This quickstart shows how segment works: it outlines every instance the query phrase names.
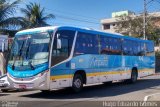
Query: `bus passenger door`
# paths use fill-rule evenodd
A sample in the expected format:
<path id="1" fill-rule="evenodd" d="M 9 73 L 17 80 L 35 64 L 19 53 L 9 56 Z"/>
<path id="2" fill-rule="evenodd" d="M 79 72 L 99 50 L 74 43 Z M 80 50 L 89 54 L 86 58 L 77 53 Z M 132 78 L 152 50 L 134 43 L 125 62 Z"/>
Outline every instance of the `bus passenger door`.
<path id="1" fill-rule="evenodd" d="M 72 48 L 73 40 L 75 35 L 75 31 L 67 30 L 60 30 L 56 32 L 53 44 L 52 54 L 51 63 L 52 67 L 51 68 L 51 88 L 56 88 L 69 87 L 71 82 L 70 73 L 70 69 L 68 65 L 67 67 L 69 59 Z"/>

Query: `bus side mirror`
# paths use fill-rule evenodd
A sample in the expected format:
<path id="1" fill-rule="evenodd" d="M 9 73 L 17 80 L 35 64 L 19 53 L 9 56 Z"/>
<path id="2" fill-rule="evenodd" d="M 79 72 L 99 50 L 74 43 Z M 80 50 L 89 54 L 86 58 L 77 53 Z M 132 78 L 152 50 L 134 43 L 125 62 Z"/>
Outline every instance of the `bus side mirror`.
<path id="1" fill-rule="evenodd" d="M 60 34 L 57 34 L 57 49 L 61 49 L 61 39 L 59 38 Z"/>
<path id="2" fill-rule="evenodd" d="M 61 40 L 59 39 L 57 39 L 57 49 L 61 49 Z"/>
<path id="3" fill-rule="evenodd" d="M 5 46 L 4 42 L 1 43 L 0 52 L 4 52 L 5 50 Z"/>

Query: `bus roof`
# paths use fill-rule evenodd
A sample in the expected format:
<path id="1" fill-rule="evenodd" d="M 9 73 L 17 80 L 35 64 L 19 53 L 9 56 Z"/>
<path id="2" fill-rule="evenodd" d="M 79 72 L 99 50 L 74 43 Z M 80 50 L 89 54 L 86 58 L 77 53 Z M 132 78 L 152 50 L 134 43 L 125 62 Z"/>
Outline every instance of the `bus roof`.
<path id="1" fill-rule="evenodd" d="M 20 31 L 15 34 L 18 35 L 31 33 L 38 32 L 42 32 L 58 29 L 65 29 L 79 31 L 89 33 L 102 35 L 110 37 L 121 38 L 129 40 L 141 41 L 142 43 L 142 41 L 145 42 L 152 42 L 148 40 L 144 40 L 136 38 L 129 36 L 127 36 L 117 33 L 106 32 L 93 29 L 87 28 L 82 28 L 67 26 L 49 26 L 47 27 L 42 27 L 30 29 Z"/>
<path id="2" fill-rule="evenodd" d="M 46 27 L 41 27 L 29 29 L 23 30 L 16 33 L 16 35 L 25 34 L 37 32 L 43 32 L 51 30 L 55 30 L 53 29 L 57 28 L 57 26 L 50 26 Z"/>
<path id="3" fill-rule="evenodd" d="M 105 31 L 96 30 L 88 28 L 83 28 L 73 27 L 65 26 L 61 26 L 57 28 L 60 29 L 64 29 L 64 28 L 73 30 L 78 31 L 89 33 L 95 34 L 102 35 L 110 37 L 121 38 L 129 40 L 133 40 L 141 42 L 139 41 L 143 42 L 141 41 L 146 42 L 153 42 L 149 40 L 143 40 L 138 38 L 130 37 L 132 36 L 123 35 L 119 33 L 103 32 Z"/>

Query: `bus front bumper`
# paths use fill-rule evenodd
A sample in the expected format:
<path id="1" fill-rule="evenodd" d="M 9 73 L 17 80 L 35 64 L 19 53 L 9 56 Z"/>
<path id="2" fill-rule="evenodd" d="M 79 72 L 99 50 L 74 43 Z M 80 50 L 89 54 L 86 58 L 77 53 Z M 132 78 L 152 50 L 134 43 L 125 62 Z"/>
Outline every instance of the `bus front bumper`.
<path id="1" fill-rule="evenodd" d="M 33 90 L 39 89 L 37 90 L 44 90 L 48 89 L 47 82 L 47 72 L 42 72 L 44 73 L 41 73 L 33 77 L 27 78 L 18 78 L 12 77 L 9 73 L 7 74 L 8 80 L 10 84 L 10 87 L 18 89 L 22 89 Z"/>

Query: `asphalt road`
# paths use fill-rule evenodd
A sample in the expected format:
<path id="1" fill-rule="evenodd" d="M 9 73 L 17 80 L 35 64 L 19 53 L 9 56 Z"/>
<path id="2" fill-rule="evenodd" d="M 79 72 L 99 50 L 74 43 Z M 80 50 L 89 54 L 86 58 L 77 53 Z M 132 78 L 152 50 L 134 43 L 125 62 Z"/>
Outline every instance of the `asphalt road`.
<path id="1" fill-rule="evenodd" d="M 121 82 L 119 82 L 111 84 L 99 84 L 92 86 L 87 86 L 79 93 L 74 93 L 70 88 L 53 91 L 47 94 L 43 93 L 40 91 L 19 91 L 21 92 L 12 91 L 5 93 L 0 92 L 0 100 L 2 104 L 0 104 L 0 106 L 4 104 L 8 104 L 8 100 L 10 105 L 10 103 L 18 103 L 16 107 L 20 107 L 22 106 L 27 107 L 31 107 L 36 104 L 36 107 L 47 107 L 47 106 L 51 107 L 55 106 L 56 107 L 61 107 L 65 106 L 71 107 L 69 106 L 78 107 L 80 104 L 88 106 L 92 104 L 94 106 L 103 106 L 103 101 L 144 101 L 145 97 L 157 93 L 155 94 L 160 93 L 160 75 L 153 75 L 155 76 L 150 76 L 139 79 L 136 83 L 132 84 L 128 84 Z M 156 99 L 156 101 L 160 101 L 160 99 Z"/>

